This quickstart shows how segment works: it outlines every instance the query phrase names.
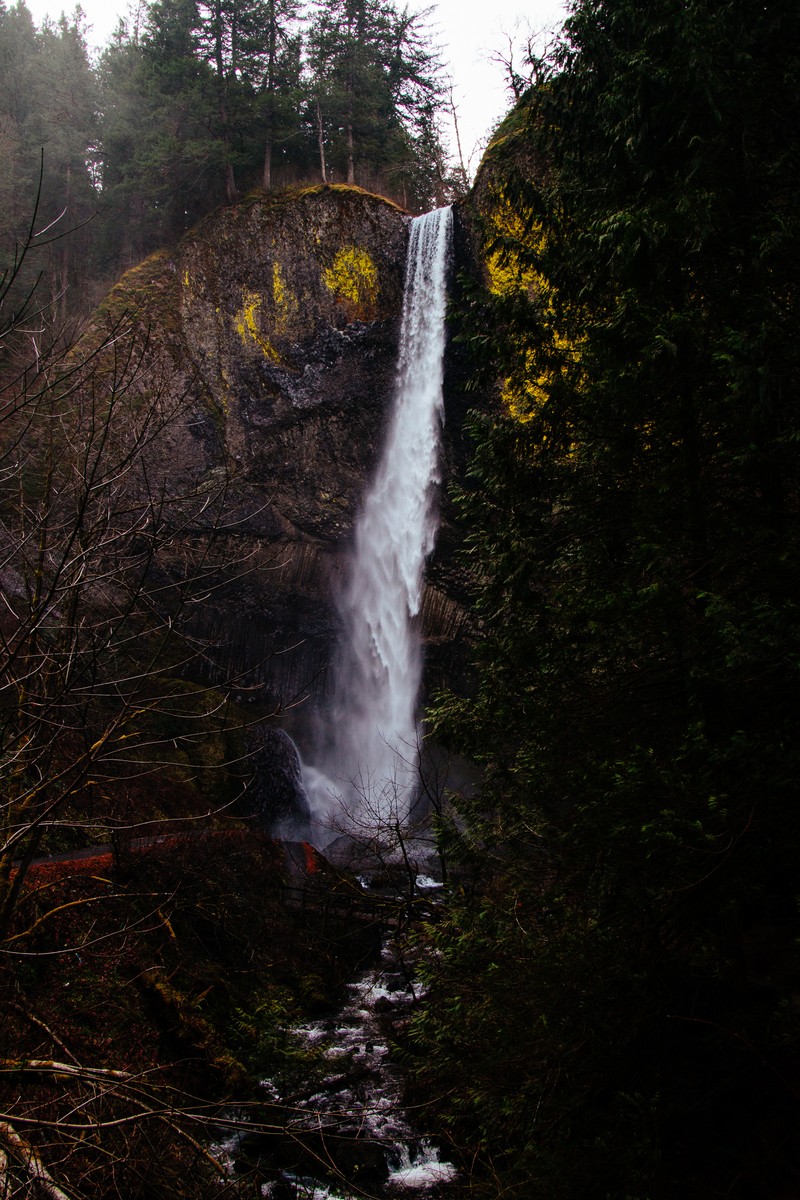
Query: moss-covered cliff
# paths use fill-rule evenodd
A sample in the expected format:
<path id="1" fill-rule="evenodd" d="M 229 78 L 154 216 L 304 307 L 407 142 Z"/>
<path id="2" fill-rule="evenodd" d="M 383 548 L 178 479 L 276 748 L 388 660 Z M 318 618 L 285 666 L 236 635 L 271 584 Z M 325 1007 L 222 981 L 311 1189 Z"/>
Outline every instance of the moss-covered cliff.
<path id="1" fill-rule="evenodd" d="M 471 1196 L 517 1198 L 787 1196 L 796 1191 L 798 1104 L 797 704 L 798 478 L 796 398 L 800 384 L 796 271 L 800 217 L 788 82 L 797 68 L 797 8 L 607 4 L 577 4 L 547 84 L 525 98 L 498 131 L 468 205 L 487 287 L 467 298 L 463 332 L 493 402 L 472 420 L 473 452 L 463 501 L 482 626 L 473 690 L 441 701 L 438 729 L 483 767 L 483 794 L 461 806 L 462 853 L 486 875 L 472 894 L 458 896 L 434 932 L 427 1004 L 416 1026 L 420 1098 L 436 1096 L 434 1128 L 463 1146 Z"/>
<path id="2" fill-rule="evenodd" d="M 172 254 L 158 254 L 125 275 L 102 306 L 95 330 L 132 320 L 144 354 L 134 390 L 181 409 L 161 442 L 156 465 L 174 492 L 200 487 L 224 493 L 225 535 L 215 539 L 231 569 L 221 593 L 199 610 L 194 628 L 215 646 L 216 657 L 248 683 L 266 682 L 270 696 L 288 704 L 323 676 L 335 623 L 332 602 L 355 513 L 377 455 L 393 384 L 409 217 L 390 202 L 352 187 L 332 186 L 254 197 L 206 217 Z M 438 640 L 449 636 L 459 615 L 452 602 L 434 587 L 427 603 L 429 633 Z"/>

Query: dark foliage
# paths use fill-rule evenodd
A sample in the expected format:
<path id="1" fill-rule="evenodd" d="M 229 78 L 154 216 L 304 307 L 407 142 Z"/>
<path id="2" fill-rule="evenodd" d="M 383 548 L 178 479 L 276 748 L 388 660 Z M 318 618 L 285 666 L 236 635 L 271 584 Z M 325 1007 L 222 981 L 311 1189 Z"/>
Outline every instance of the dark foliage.
<path id="1" fill-rule="evenodd" d="M 797 70 L 800 65 L 800 16 L 790 3 L 595 0 L 577 4 L 547 80 L 525 99 L 496 141 L 485 208 L 514 214 L 493 223 L 491 251 L 522 284 L 472 301 L 470 338 L 478 356 L 491 343 L 503 378 L 528 378 L 527 409 L 474 417 L 472 473 L 462 500 L 485 635 L 477 650 L 476 692 L 466 701 L 444 696 L 435 715 L 441 731 L 484 764 L 485 792 L 466 811 L 466 841 L 485 861 L 477 894 L 458 900 L 436 939 L 442 956 L 431 967 L 434 1000 L 420 1024 L 421 1081 L 441 1095 L 446 1127 L 476 1158 L 475 1190 L 486 1195 L 569 1197 L 773 1196 L 796 1188 L 797 1057 L 798 645 L 798 272 L 800 231 Z"/>

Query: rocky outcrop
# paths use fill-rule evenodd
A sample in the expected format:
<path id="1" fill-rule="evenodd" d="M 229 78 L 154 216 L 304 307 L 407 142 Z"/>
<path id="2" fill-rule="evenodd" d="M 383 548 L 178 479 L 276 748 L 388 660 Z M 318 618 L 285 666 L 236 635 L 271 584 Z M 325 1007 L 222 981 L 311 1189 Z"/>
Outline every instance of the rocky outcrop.
<path id="1" fill-rule="evenodd" d="M 302 782 L 300 761 L 296 747 L 289 735 L 275 725 L 259 724 L 248 732 L 249 754 L 249 782 L 237 808 L 237 814 L 252 820 L 256 828 L 272 830 L 285 839 L 306 837 L 311 819 L 311 812 Z"/>
<path id="2" fill-rule="evenodd" d="M 201 224 L 183 243 L 178 259 L 181 323 L 189 357 L 217 402 L 224 427 L 225 452 L 238 471 L 238 484 L 263 490 L 264 505 L 246 505 L 247 531 L 292 541 L 336 540 L 349 525 L 376 448 L 392 378 L 407 235 L 407 218 L 389 202 L 348 189 L 319 188 L 269 202 L 257 201 L 222 210 Z M 296 574 L 308 574 L 307 556 L 300 555 Z"/>
<path id="3" fill-rule="evenodd" d="M 186 543 L 206 538 L 214 522 L 225 527 L 213 537 L 220 566 L 206 600 L 194 610 L 191 630 L 209 645 L 218 671 L 239 676 L 242 692 L 287 707 L 322 688 L 336 626 L 333 598 L 344 567 L 353 520 L 378 453 L 393 386 L 409 218 L 391 202 L 353 188 L 335 186 L 256 196 L 210 215 L 189 234 L 173 254 L 158 254 L 127 274 L 109 296 L 95 323 L 95 334 L 132 323 L 144 351 L 132 395 L 175 411 L 153 449 L 153 476 L 167 477 L 171 493 L 208 494 L 208 508 L 173 544 L 165 571 L 179 577 Z M 451 640 L 464 616 L 440 574 L 426 599 L 424 625 L 433 646 Z"/>

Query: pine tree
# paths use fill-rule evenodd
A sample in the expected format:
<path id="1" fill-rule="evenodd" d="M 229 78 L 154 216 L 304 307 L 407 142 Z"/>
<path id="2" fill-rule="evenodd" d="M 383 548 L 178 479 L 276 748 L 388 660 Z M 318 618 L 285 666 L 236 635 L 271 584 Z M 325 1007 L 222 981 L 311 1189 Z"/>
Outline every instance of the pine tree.
<path id="1" fill-rule="evenodd" d="M 92 265 L 92 249 L 95 231 L 89 224 L 96 214 L 99 200 L 97 88 L 90 65 L 85 33 L 77 17 L 70 21 L 62 15 L 56 26 L 45 25 L 41 31 L 37 81 L 40 96 L 36 124 L 28 127 L 28 145 L 42 145 L 44 167 L 43 190 L 45 204 L 41 216 L 60 221 L 59 235 L 71 231 L 70 237 L 60 236 L 52 250 L 52 292 L 58 320 L 63 322 L 70 310 L 74 310 L 78 283 L 85 282 Z"/>
<path id="2" fill-rule="evenodd" d="M 774 957 L 769 1002 L 743 956 L 754 927 L 796 938 L 798 650 L 798 474 L 795 398 L 799 385 L 797 270 L 800 230 L 797 76 L 800 18 L 790 3 L 588 0 L 577 4 L 549 79 L 527 97 L 500 130 L 483 185 L 502 189 L 488 201 L 494 296 L 474 296 L 464 335 L 504 380 L 501 410 L 475 417 L 472 471 L 463 500 L 483 627 L 473 695 L 441 701 L 439 727 L 483 764 L 484 791 L 463 809 L 467 840 L 491 866 L 475 900 L 457 906 L 431 969 L 433 1002 L 422 1025 L 423 1075 L 430 1086 L 451 1089 L 445 1112 L 507 1196 L 754 1195 L 765 1177 L 776 1192 L 792 1177 L 786 1151 L 798 1110 L 779 1081 L 795 1079 L 796 1016 L 787 1007 L 797 963 Z M 762 1111 L 776 1113 L 770 1153 L 750 1135 Z"/>
<path id="3" fill-rule="evenodd" d="M 38 31 L 24 2 L 0 10 L 0 129 L 5 162 L 1 186 L 3 238 L 9 245 L 23 237 L 37 196 L 36 229 L 50 228 L 49 290 L 55 317 L 63 319 L 67 304 L 77 300 L 77 284 L 84 280 L 91 264 L 92 232 L 88 225 L 97 207 L 97 143 L 98 135 L 96 89 L 88 57 L 82 15 L 45 24 Z M 63 235 L 69 230 L 75 231 L 68 240 Z"/>
<path id="4" fill-rule="evenodd" d="M 225 167 L 229 148 L 219 132 L 217 88 L 212 69 L 201 56 L 198 38 L 199 17 L 195 0 L 159 0 L 149 6 L 143 28 L 130 31 L 123 24 L 100 60 L 99 70 L 103 100 L 103 188 L 106 226 L 112 240 L 127 246 L 126 257 L 136 258 L 180 237 L 197 219 L 224 198 Z"/>
<path id="5" fill-rule="evenodd" d="M 126 269 L 144 257 L 150 246 L 147 233 L 150 203 L 144 189 L 139 170 L 140 151 L 152 127 L 141 82 L 143 48 L 138 30 L 130 31 L 126 22 L 122 19 L 96 65 L 101 110 L 102 184 L 101 238 L 103 259 L 110 274 Z"/>
<path id="6" fill-rule="evenodd" d="M 262 33 L 264 44 L 258 84 L 258 106 L 264 130 L 263 187 L 269 191 L 272 186 L 276 151 L 285 159 L 291 156 L 288 152 L 293 146 L 296 154 L 300 143 L 302 126 L 299 114 L 302 106 L 301 62 L 301 37 L 299 31 L 299 6 L 296 0 L 265 0 Z"/>
<path id="7" fill-rule="evenodd" d="M 247 119 L 252 90 L 250 79 L 261 56 L 255 33 L 263 22 L 265 15 L 262 0 L 201 0 L 198 5 L 197 43 L 199 55 L 210 67 L 216 103 L 217 124 L 225 181 L 225 194 L 229 204 L 238 197 L 235 170 L 239 132 Z"/>
<path id="8" fill-rule="evenodd" d="M 35 179 L 38 166 L 36 151 L 27 146 L 26 129 L 34 103 L 37 45 L 36 30 L 30 12 L 23 3 L 9 8 L 0 0 L 0 139 L 4 169 L 0 175 L 0 218 L 4 250 L 11 251 L 30 209 L 30 189 Z"/>
<path id="9" fill-rule="evenodd" d="M 320 171 L 326 182 L 330 167 L 350 184 L 360 180 L 374 187 L 383 178 L 405 190 L 408 201 L 428 207 L 442 159 L 436 123 L 442 94 L 439 61 L 424 27 L 424 14 L 398 13 L 392 5 L 379 0 L 326 0 L 314 11 L 308 41 L 308 61 L 320 152 Z"/>

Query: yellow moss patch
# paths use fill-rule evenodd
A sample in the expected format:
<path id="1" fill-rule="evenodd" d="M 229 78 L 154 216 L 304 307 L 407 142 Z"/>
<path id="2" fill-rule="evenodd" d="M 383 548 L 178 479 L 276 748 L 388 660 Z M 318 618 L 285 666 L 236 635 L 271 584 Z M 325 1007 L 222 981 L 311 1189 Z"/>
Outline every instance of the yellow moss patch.
<path id="1" fill-rule="evenodd" d="M 262 306 L 262 298 L 259 293 L 243 290 L 243 306 L 236 314 L 234 320 L 235 326 L 243 345 L 253 342 L 261 350 L 265 357 L 273 361 L 279 361 L 279 355 L 270 342 L 261 331 L 259 318 Z"/>
<path id="2" fill-rule="evenodd" d="M 284 307 L 286 296 L 286 287 L 283 280 L 281 268 L 279 263 L 275 262 L 273 266 L 273 295 L 276 307 L 280 308 Z"/>
<path id="3" fill-rule="evenodd" d="M 515 251 L 515 244 L 524 247 L 525 251 L 542 251 L 544 240 L 540 227 L 528 228 L 522 214 L 504 198 L 494 197 L 494 205 L 490 214 L 490 221 L 493 231 L 505 239 L 505 247 L 501 250 L 494 250 L 487 257 L 486 261 L 491 292 L 498 295 L 507 295 L 514 292 L 524 291 L 531 300 L 543 294 L 544 288 L 542 278 L 532 266 L 524 264 L 521 255 Z"/>
<path id="4" fill-rule="evenodd" d="M 373 307 L 377 298 L 378 282 L 377 270 L 369 253 L 350 244 L 339 250 L 331 267 L 324 271 L 323 278 L 326 286 L 345 307 L 351 317 L 362 317 L 366 315 L 366 311 Z"/>
<path id="5" fill-rule="evenodd" d="M 285 331 L 297 316 L 299 311 L 298 301 L 286 282 L 283 271 L 279 263 L 275 262 L 273 266 L 273 282 L 272 289 L 275 313 L 274 318 L 274 325 L 276 330 Z"/>
<path id="6" fill-rule="evenodd" d="M 490 197 L 492 206 L 488 214 L 490 225 L 502 241 L 502 247 L 486 255 L 486 263 L 490 292 L 501 297 L 522 293 L 537 313 L 539 332 L 536 349 L 520 340 L 517 369 L 501 385 L 501 396 L 510 415 L 521 422 L 528 421 L 546 405 L 551 391 L 568 365 L 580 362 L 580 348 L 570 344 L 557 327 L 551 290 L 529 259 L 544 250 L 544 236 L 540 226 L 496 192 Z"/>

